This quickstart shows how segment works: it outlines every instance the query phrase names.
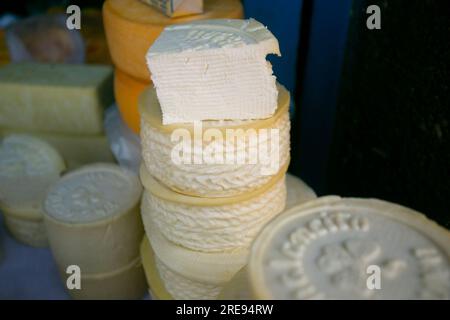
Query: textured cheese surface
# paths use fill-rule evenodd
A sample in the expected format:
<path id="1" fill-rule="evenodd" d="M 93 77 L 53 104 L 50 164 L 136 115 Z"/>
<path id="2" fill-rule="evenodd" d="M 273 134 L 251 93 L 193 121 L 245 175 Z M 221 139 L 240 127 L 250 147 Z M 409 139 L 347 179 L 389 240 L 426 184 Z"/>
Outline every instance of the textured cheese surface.
<path id="1" fill-rule="evenodd" d="M 193 251 L 175 244 L 164 237 L 155 225 L 149 225 L 146 233 L 156 257 L 159 259 L 174 272 L 193 281 L 222 286 L 227 282 L 246 264 L 249 250 L 248 248 L 239 248 L 232 250 L 217 252 L 209 252 Z"/>
<path id="2" fill-rule="evenodd" d="M 172 19 L 168 17 L 140 1 L 134 0 L 108 0 L 104 2 L 103 11 L 103 20 L 110 53 L 115 66 L 132 76 L 145 81 L 150 81 L 150 75 L 146 64 L 145 57 L 146 53 L 151 45 L 167 25 L 178 24 L 198 20 L 228 18 L 243 18 L 243 8 L 240 0 L 211 0 L 205 1 L 203 14 L 194 15 L 179 17 Z"/>
<path id="3" fill-rule="evenodd" d="M 395 204 L 373 199 L 360 199 L 329 197 L 325 199 L 318 198 L 303 205 L 294 207 L 271 222 L 259 235 L 252 248 L 248 269 L 253 298 L 265 299 L 450 299 L 450 232 L 412 210 Z M 376 265 L 380 271 L 382 290 L 370 290 L 367 285 L 367 269 Z"/>
<path id="4" fill-rule="evenodd" d="M 277 98 L 276 77 L 272 75 L 272 65 L 266 61 L 266 54 L 280 54 L 277 40 L 269 30 L 256 20 L 219 19 L 192 22 L 188 24 L 177 25 L 166 27 L 159 37 L 150 48 L 147 54 L 147 62 L 162 110 L 163 124 L 186 123 L 202 120 L 263 119 L 273 115 L 277 107 Z"/>
<path id="5" fill-rule="evenodd" d="M 272 175 L 262 174 L 269 164 L 259 160 L 254 163 L 247 162 L 242 164 L 233 163 L 215 164 L 175 163 L 172 158 L 172 151 L 179 142 L 171 139 L 173 132 L 178 129 L 194 130 L 192 126 L 179 125 L 161 126 L 161 116 L 154 90 L 149 90 L 144 93 L 140 102 L 141 117 L 141 135 L 142 157 L 148 171 L 155 177 L 177 192 L 204 197 L 228 197 L 258 189 L 271 180 Z M 210 129 L 218 129 L 226 136 L 226 129 L 242 129 L 245 133 L 252 129 L 257 131 L 261 129 L 276 130 L 279 138 L 278 151 L 278 161 L 279 171 L 288 163 L 290 150 L 290 124 L 288 111 L 289 99 L 289 94 L 281 85 L 277 113 L 271 118 L 263 120 L 249 121 L 202 121 L 203 133 Z M 204 136 L 197 138 L 192 134 L 193 146 L 192 151 L 193 157 L 200 157 L 204 154 L 207 141 L 200 141 Z M 267 146 L 273 143 L 271 134 L 258 140 L 257 146 L 250 150 L 249 143 L 246 147 L 249 154 L 254 149 L 258 152 Z M 270 158 L 277 156 L 275 153 L 270 153 Z M 228 156 L 225 149 L 224 157 Z"/>
<path id="6" fill-rule="evenodd" d="M 48 187 L 58 179 L 61 173 L 65 168 L 64 161 L 55 149 L 44 141 L 28 135 L 9 135 L 0 142 L 0 206 L 6 210 L 15 212 L 17 216 L 21 216 L 25 218 L 42 219 L 42 204 Z"/>
<path id="7" fill-rule="evenodd" d="M 61 155 L 69 170 L 77 168 L 84 165 L 99 162 L 109 162 L 114 163 L 115 159 L 112 153 L 107 137 L 104 135 L 85 135 L 63 134 L 52 133 L 32 132 L 15 129 L 0 129 L 0 136 L 4 137 L 11 134 L 17 134 L 17 133 L 30 135 L 38 138 L 53 146 Z"/>
<path id="8" fill-rule="evenodd" d="M 166 289 L 174 299 L 179 300 L 213 300 L 217 298 L 222 288 L 221 286 L 209 284 L 206 284 L 191 280 L 174 272 L 160 260 L 156 256 L 156 266 L 162 281 Z"/>
<path id="9" fill-rule="evenodd" d="M 7 211 L 4 211 L 4 222 L 8 229 L 15 239 L 27 245 L 35 247 L 48 247 L 48 241 L 46 232 L 43 220 L 34 220 L 19 218 L 13 215 L 9 215 Z"/>
<path id="10" fill-rule="evenodd" d="M 49 64 L 25 63 L 16 63 L 0 68 L 0 126 L 45 132 L 89 134 L 97 134 L 103 132 L 103 109 L 111 104 L 113 100 L 112 83 L 112 68 L 108 66 Z"/>
<path id="11" fill-rule="evenodd" d="M 65 176 L 49 190 L 45 203 L 46 212 L 52 217 L 65 222 L 78 223 L 87 223 L 107 219 L 130 210 L 138 201 L 140 195 L 141 189 L 138 179 L 132 172 L 115 165 L 91 165 L 72 172 Z"/>
<path id="12" fill-rule="evenodd" d="M 154 224 L 165 237 L 171 241 L 192 250 L 214 252 L 249 246 L 263 226 L 276 215 L 284 210 L 286 199 L 286 188 L 284 176 L 270 188 L 263 193 L 244 201 L 216 206 L 198 206 L 169 201 L 158 197 L 149 192 L 144 193 L 141 212 L 146 232 L 150 232 L 150 225 Z"/>
<path id="13" fill-rule="evenodd" d="M 287 195 L 286 206 L 285 210 L 289 209 L 294 206 L 308 201 L 317 198 L 317 196 L 313 190 L 300 179 L 295 176 L 290 174 L 286 174 L 286 181 Z"/>

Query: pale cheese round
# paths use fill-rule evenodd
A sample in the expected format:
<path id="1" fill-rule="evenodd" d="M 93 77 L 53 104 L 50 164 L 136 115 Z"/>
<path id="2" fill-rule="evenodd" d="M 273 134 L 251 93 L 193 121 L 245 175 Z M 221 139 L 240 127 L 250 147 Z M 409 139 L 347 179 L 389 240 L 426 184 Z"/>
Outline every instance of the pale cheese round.
<path id="1" fill-rule="evenodd" d="M 285 210 L 289 209 L 294 206 L 308 201 L 317 198 L 316 193 L 305 183 L 299 178 L 295 176 L 290 174 L 286 174 L 286 181 L 287 197 Z"/>
<path id="2" fill-rule="evenodd" d="M 450 233 L 421 214 L 405 207 L 380 200 L 328 197 L 324 199 L 320 198 L 292 208 L 271 222 L 258 236 L 252 248 L 248 268 L 250 291 L 253 298 L 264 299 L 450 299 Z"/>

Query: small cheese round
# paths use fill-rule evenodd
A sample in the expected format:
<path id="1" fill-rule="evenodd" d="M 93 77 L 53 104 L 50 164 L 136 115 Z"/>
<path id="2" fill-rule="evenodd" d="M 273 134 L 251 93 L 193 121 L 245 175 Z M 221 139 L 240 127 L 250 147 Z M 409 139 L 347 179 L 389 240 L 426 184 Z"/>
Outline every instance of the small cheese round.
<path id="1" fill-rule="evenodd" d="M 13 213 L 9 211 L 4 211 L 4 221 L 7 228 L 13 236 L 17 240 L 27 245 L 35 247 L 48 247 L 48 241 L 44 223 L 42 219 L 40 220 L 26 219 L 18 217 Z"/>
<path id="2" fill-rule="evenodd" d="M 145 56 L 149 48 L 167 25 L 184 23 L 197 20 L 214 19 L 238 19 L 243 17 L 243 7 L 239 0 L 213 0 L 205 1 L 203 14 L 180 17 L 175 19 L 171 19 L 152 7 L 140 1 L 132 0 L 108 0 L 104 2 L 103 11 L 103 19 L 108 45 L 113 62 L 120 69 L 132 76 L 145 81 L 150 81 L 150 75 L 145 60 Z"/>
<path id="3" fill-rule="evenodd" d="M 450 299 L 450 232 L 429 220 L 420 213 L 396 204 L 374 199 L 368 199 L 325 197 L 292 208 L 269 223 L 258 236 L 252 247 L 247 271 L 251 296 L 258 299 Z M 383 290 L 374 290 L 379 287 Z"/>
<path id="4" fill-rule="evenodd" d="M 287 197 L 285 210 L 289 209 L 294 206 L 308 201 L 317 198 L 317 196 L 315 192 L 299 178 L 295 176 L 290 174 L 286 174 L 286 179 Z"/>
<path id="5" fill-rule="evenodd" d="M 141 118 L 141 141 L 143 161 L 149 173 L 176 192 L 199 197 L 230 197 L 255 190 L 266 184 L 286 166 L 289 161 L 290 147 L 289 93 L 283 86 L 279 85 L 278 106 L 276 113 L 270 118 L 259 120 L 235 120 L 203 121 L 192 124 L 162 125 L 161 109 L 154 89 L 150 88 L 144 91 L 140 98 L 139 103 Z M 242 153 L 244 161 L 237 161 L 238 155 Z M 179 150 L 180 146 L 185 147 L 189 150 Z M 184 161 L 185 154 L 191 156 Z M 216 135 L 218 139 L 214 140 L 211 135 Z M 217 148 L 211 148 L 214 141 Z M 179 159 L 173 158 L 182 153 Z M 210 153 L 212 159 L 207 160 Z M 198 158 L 202 163 L 196 162 Z M 222 164 L 219 159 L 224 159 Z"/>
<path id="6" fill-rule="evenodd" d="M 171 241 L 192 250 L 208 252 L 218 252 L 243 247 L 249 247 L 256 235 L 266 223 L 278 214 L 283 211 L 286 201 L 286 188 L 283 171 L 276 178 L 259 190 L 236 197 L 228 198 L 204 198 L 192 197 L 176 193 L 163 185 L 142 170 L 141 179 L 147 191 L 143 196 L 141 213 L 147 234 L 151 224 L 155 224 L 163 235 Z"/>
<path id="7" fill-rule="evenodd" d="M 123 120 L 130 129 L 138 135 L 140 131 L 140 118 L 138 110 L 138 97 L 150 84 L 149 80 L 145 81 L 136 79 L 117 68 L 115 69 L 114 86 L 114 90 L 116 102 L 117 104 Z"/>
<path id="8" fill-rule="evenodd" d="M 139 255 L 139 245 L 143 233 L 143 229 L 139 213 L 139 206 L 141 191 L 141 186 L 136 175 L 130 171 L 113 164 L 95 164 L 83 167 L 64 176 L 49 190 L 45 203 L 45 219 L 50 245 L 57 264 L 62 268 L 74 264 L 79 266 L 84 273 L 93 274 L 111 272 L 129 263 Z"/>

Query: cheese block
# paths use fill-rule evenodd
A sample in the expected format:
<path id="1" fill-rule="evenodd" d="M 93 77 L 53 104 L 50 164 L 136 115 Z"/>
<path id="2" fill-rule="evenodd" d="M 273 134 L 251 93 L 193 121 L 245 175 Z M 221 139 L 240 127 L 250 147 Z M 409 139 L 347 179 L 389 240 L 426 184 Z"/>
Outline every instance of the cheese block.
<path id="1" fill-rule="evenodd" d="M 146 277 L 149 290 L 150 297 L 154 300 L 172 300 L 173 298 L 166 290 L 162 281 L 156 268 L 155 257 L 152 249 L 149 243 L 147 236 L 143 237 L 140 248 L 140 252 L 143 268 L 145 272 Z"/>
<path id="2" fill-rule="evenodd" d="M 150 233 L 146 232 L 155 255 L 155 264 L 164 287 L 173 299 L 215 299 L 219 294 L 223 287 L 234 275 L 239 270 L 245 265 L 248 254 L 248 250 L 244 248 L 215 253 L 207 253 L 189 250 L 185 248 L 178 246 L 166 239 L 159 231 L 156 226 L 153 226 Z"/>
<path id="3" fill-rule="evenodd" d="M 163 235 L 171 241 L 192 250 L 208 252 L 218 252 L 243 247 L 249 247 L 256 235 L 265 224 L 284 209 L 286 201 L 286 188 L 283 171 L 276 179 L 257 191 L 230 198 L 200 198 L 183 195 L 172 191 L 146 173 L 144 168 L 141 172 L 141 180 L 147 190 L 143 195 L 141 214 L 147 234 L 151 225 L 155 224 Z"/>
<path id="4" fill-rule="evenodd" d="M 166 184 L 170 188 L 178 192 L 201 197 L 229 197 L 255 190 L 268 183 L 289 161 L 290 144 L 289 93 L 283 86 L 279 85 L 278 108 L 274 116 L 270 118 L 261 120 L 247 120 L 204 121 L 193 124 L 173 125 L 163 125 L 160 106 L 154 89 L 145 90 L 141 96 L 139 102 L 141 118 L 141 141 L 143 161 L 150 174 Z"/>
<path id="5" fill-rule="evenodd" d="M 139 206 L 141 191 L 141 186 L 136 175 L 130 171 L 113 164 L 96 164 L 83 167 L 64 176 L 49 190 L 45 203 L 45 214 L 44 218 L 51 248 L 57 265 L 64 270 L 68 265 L 78 265 L 83 272 L 90 274 L 106 273 L 114 271 L 129 263 L 139 255 L 139 246 L 143 233 L 143 229 L 139 213 Z"/>
<path id="6" fill-rule="evenodd" d="M 162 124 L 185 123 L 204 120 L 261 119 L 270 117 L 275 113 L 277 106 L 277 97 L 276 78 L 272 73 L 272 65 L 266 61 L 266 54 L 280 54 L 278 41 L 269 30 L 254 19 L 244 20 L 219 19 L 192 22 L 188 24 L 168 26 L 150 48 L 146 56 L 147 62 L 162 110 Z"/>
<path id="7" fill-rule="evenodd" d="M 44 224 L 43 219 L 36 220 L 32 219 L 28 219 L 17 217 L 14 212 L 4 210 L 4 221 L 7 228 L 14 238 L 24 244 L 35 247 L 48 247 L 48 242 L 47 235 Z"/>
<path id="8" fill-rule="evenodd" d="M 60 154 L 64 160 L 68 169 L 74 169 L 87 164 L 98 162 L 115 162 L 107 137 L 104 135 L 81 135 L 35 132 L 17 129 L 0 128 L 0 136 L 3 137 L 12 134 L 18 134 L 16 133 L 31 135 L 45 141 L 54 147 Z"/>
<path id="9" fill-rule="evenodd" d="M 247 272 L 250 293 L 252 298 L 263 299 L 450 299 L 450 232 L 415 211 L 396 204 L 374 199 L 364 199 L 329 197 L 325 199 L 320 198 L 292 208 L 269 223 L 258 236 L 252 247 Z"/>
<path id="10" fill-rule="evenodd" d="M 296 205 L 301 204 L 310 200 L 317 198 L 317 196 L 314 191 L 299 178 L 295 176 L 290 174 L 286 174 L 286 179 L 287 197 L 285 209 L 286 210 Z"/>
<path id="11" fill-rule="evenodd" d="M 123 120 L 132 131 L 139 134 L 140 130 L 140 118 L 138 110 L 138 99 L 140 95 L 150 83 L 150 80 L 143 81 L 135 78 L 116 68 L 114 74 L 114 90 L 116 102 L 117 104 Z"/>
<path id="12" fill-rule="evenodd" d="M 203 13 L 203 0 L 140 0 L 152 6 L 163 13 L 167 16 L 174 18 L 188 15 L 199 14 Z"/>
<path id="13" fill-rule="evenodd" d="M 8 127 L 34 131 L 75 134 L 100 134 L 103 130 L 103 109 L 111 104 L 113 100 L 112 85 L 112 68 L 108 66 L 25 63 L 15 63 L 0 68 L 0 122 L 0 127 Z"/>
<path id="14" fill-rule="evenodd" d="M 145 62 L 145 56 L 150 46 L 160 34 L 166 26 L 173 24 L 185 23 L 191 21 L 208 19 L 229 18 L 243 18 L 243 8 L 240 0 L 209 0 L 204 3 L 204 14 L 181 17 L 174 19 L 167 17 L 162 13 L 140 1 L 132 0 L 106 0 L 103 6 L 103 19 L 105 31 L 110 52 L 114 65 L 123 71 L 132 76 L 145 81 L 150 81 L 150 75 Z"/>
<path id="15" fill-rule="evenodd" d="M 108 273 L 96 274 L 84 274 L 81 269 L 81 274 L 80 289 L 67 289 L 67 284 L 66 287 L 66 289 L 72 298 L 79 300 L 122 300 L 141 299 L 145 293 L 146 289 L 145 275 L 142 266 L 140 257 L 139 256 L 126 265 L 118 269 Z M 72 274 L 61 271 L 63 283 L 68 284 L 67 283 L 68 277 Z"/>

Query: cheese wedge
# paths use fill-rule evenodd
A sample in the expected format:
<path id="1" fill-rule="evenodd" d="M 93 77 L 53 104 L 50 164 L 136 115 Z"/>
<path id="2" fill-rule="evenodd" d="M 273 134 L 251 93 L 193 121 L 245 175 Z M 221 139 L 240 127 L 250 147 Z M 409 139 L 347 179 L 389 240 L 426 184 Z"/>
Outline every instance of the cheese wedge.
<path id="1" fill-rule="evenodd" d="M 141 186 L 137 177 L 130 171 L 113 164 L 97 164 L 83 167 L 64 176 L 49 190 L 45 203 L 45 221 L 51 249 L 58 266 L 64 271 L 69 265 L 78 265 L 84 273 L 90 274 L 107 273 L 115 271 L 130 263 L 139 255 L 139 246 L 143 233 L 142 223 L 139 214 L 139 206 L 141 191 Z"/>
<path id="2" fill-rule="evenodd" d="M 245 20 L 220 19 L 191 22 L 187 24 L 168 26 L 149 49 L 146 59 L 162 110 L 162 124 L 185 123 L 204 120 L 224 120 L 237 119 L 244 120 L 269 118 L 275 113 L 277 106 L 277 96 L 276 77 L 272 75 L 272 66 L 266 60 L 266 54 L 280 54 L 278 41 L 265 26 L 253 19 Z"/>
<path id="3" fill-rule="evenodd" d="M 172 191 L 146 173 L 144 168 L 141 172 L 141 179 L 147 191 L 143 196 L 141 213 L 147 235 L 152 225 L 156 225 L 160 232 L 168 239 L 173 242 L 189 249 L 207 252 L 216 252 L 249 246 L 264 225 L 284 209 L 286 200 L 286 188 L 283 171 L 276 179 L 256 192 L 246 194 L 231 198 L 202 198 L 186 196 Z"/>
<path id="4" fill-rule="evenodd" d="M 4 137 L 11 134 L 27 134 L 45 141 L 56 149 L 60 154 L 64 160 L 69 170 L 77 168 L 84 165 L 99 162 L 116 162 L 111 150 L 107 137 L 104 135 L 82 135 L 60 134 L 50 133 L 34 132 L 23 130 L 2 128 L 4 129 L 0 129 L 0 137 Z"/>
<path id="5" fill-rule="evenodd" d="M 160 278 L 166 291 L 175 299 L 216 299 L 225 284 L 233 277 L 235 273 L 245 265 L 248 253 L 248 249 L 239 249 L 231 251 L 212 253 L 205 253 L 189 250 L 174 244 L 169 241 L 154 227 L 147 235 L 155 254 L 155 264 Z"/>
<path id="6" fill-rule="evenodd" d="M 140 1 L 132 0 L 108 0 L 104 2 L 103 11 L 103 19 L 105 31 L 110 52 L 113 61 L 116 67 L 130 75 L 141 80 L 146 81 L 150 81 L 150 75 L 146 65 L 145 57 L 146 53 L 151 45 L 167 25 L 178 24 L 197 20 L 227 18 L 243 18 L 243 8 L 240 0 L 209 0 L 205 2 L 203 14 L 180 17 L 176 19 L 172 19 L 168 17 Z"/>
<path id="7" fill-rule="evenodd" d="M 116 68 L 114 74 L 114 90 L 116 102 L 123 120 L 132 131 L 139 134 L 140 130 L 140 118 L 138 110 L 138 99 L 141 93 L 149 86 L 150 82 L 149 80 L 143 81 L 135 78 Z"/>
<path id="8" fill-rule="evenodd" d="M 152 249 L 149 243 L 147 236 L 143 237 L 140 248 L 140 252 L 142 263 L 145 273 L 149 290 L 150 297 L 154 300 L 172 300 L 173 298 L 166 290 L 162 281 L 156 268 L 155 257 Z"/>
<path id="9" fill-rule="evenodd" d="M 111 104 L 113 100 L 112 87 L 112 69 L 108 66 L 25 63 L 14 63 L 0 68 L 0 127 L 7 127 L 34 131 L 75 134 L 98 134 L 103 132 L 103 109 Z"/>
<path id="10" fill-rule="evenodd" d="M 260 120 L 203 121 L 195 124 L 171 125 L 163 125 L 161 111 L 154 89 L 145 90 L 141 96 L 139 102 L 141 118 L 141 141 L 143 161 L 149 173 L 177 192 L 200 197 L 229 197 L 255 190 L 266 184 L 285 167 L 289 161 L 290 143 L 290 124 L 288 108 L 290 102 L 289 93 L 283 86 L 279 85 L 278 106 L 277 111 L 272 118 Z M 238 161 L 238 153 L 243 153 L 243 161 Z M 178 152 L 180 146 L 188 148 Z M 183 161 L 186 154 L 189 161 Z M 218 139 L 211 138 L 214 134 Z M 216 148 L 216 152 L 210 150 Z"/>
<path id="11" fill-rule="evenodd" d="M 89 274 L 85 275 L 81 270 L 81 289 L 73 289 L 67 290 L 72 298 L 79 300 L 122 300 L 141 299 L 145 293 L 146 287 L 145 277 L 140 257 L 137 257 L 128 264 L 123 267 L 109 273 L 95 274 Z M 65 285 L 70 274 L 61 271 L 62 278 Z"/>
<path id="12" fill-rule="evenodd" d="M 315 192 L 299 178 L 295 176 L 290 174 L 286 174 L 286 179 L 287 197 L 285 210 L 289 209 L 294 206 L 308 201 L 317 198 L 317 196 Z"/>
<path id="13" fill-rule="evenodd" d="M 417 212 L 399 205 L 374 199 L 328 197 L 324 199 L 320 198 L 292 208 L 272 221 L 258 236 L 252 247 L 247 270 L 248 285 L 251 298 L 255 299 L 450 299 L 450 232 Z M 378 276 L 383 290 L 375 290 L 377 283 Z"/>

